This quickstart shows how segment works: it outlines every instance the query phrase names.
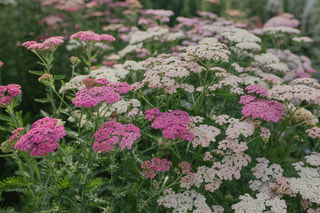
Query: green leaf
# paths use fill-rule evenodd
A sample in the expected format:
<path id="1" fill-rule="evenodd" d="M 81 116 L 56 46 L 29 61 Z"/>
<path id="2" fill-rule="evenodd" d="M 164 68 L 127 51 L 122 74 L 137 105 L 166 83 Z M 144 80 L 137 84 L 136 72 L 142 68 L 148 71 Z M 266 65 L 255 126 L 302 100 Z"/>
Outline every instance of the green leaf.
<path id="1" fill-rule="evenodd" d="M 61 80 L 65 78 L 65 75 L 54 75 L 54 79 L 57 80 Z"/>
<path id="2" fill-rule="evenodd" d="M 51 101 L 47 98 L 35 98 L 37 99 L 33 99 L 37 102 L 42 103 L 47 103 Z"/>
<path id="3" fill-rule="evenodd" d="M 29 72 L 35 75 L 41 76 L 42 75 L 46 72 L 42 71 L 37 71 L 29 70 Z"/>
<path id="4" fill-rule="evenodd" d="M 15 176 L 11 177 L 9 177 L 1 181 L 0 182 L 0 191 L 17 191 L 24 192 L 25 185 L 27 184 L 23 177 Z"/>
<path id="5" fill-rule="evenodd" d="M 49 113 L 45 112 L 44 110 L 40 110 L 41 115 L 44 117 L 50 117 Z"/>

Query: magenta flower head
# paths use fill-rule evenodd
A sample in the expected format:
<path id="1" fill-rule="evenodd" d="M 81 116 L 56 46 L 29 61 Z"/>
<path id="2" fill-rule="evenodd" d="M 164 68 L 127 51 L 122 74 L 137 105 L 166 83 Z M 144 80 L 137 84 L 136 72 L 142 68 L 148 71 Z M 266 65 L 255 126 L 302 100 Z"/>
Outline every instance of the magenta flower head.
<path id="1" fill-rule="evenodd" d="M 0 68 L 3 66 L 4 62 L 0 61 Z"/>
<path id="2" fill-rule="evenodd" d="M 245 88 L 248 92 L 249 93 L 253 93 L 262 95 L 263 97 L 267 97 L 269 96 L 268 91 L 259 84 L 255 84 L 257 85 L 250 85 Z"/>
<path id="3" fill-rule="evenodd" d="M 107 34 L 97 34 L 92 31 L 80 31 L 76 33 L 71 35 L 70 38 L 70 39 L 74 39 L 81 42 L 82 41 L 91 41 L 100 42 L 109 41 L 113 41 L 117 40 L 112 36 Z"/>
<path id="4" fill-rule="evenodd" d="M 59 144 L 59 140 L 63 138 L 66 134 L 64 127 L 61 125 L 57 125 L 58 119 L 53 118 L 49 117 L 40 119 L 32 124 L 31 129 L 24 135 L 22 135 L 15 145 L 14 148 L 25 152 L 30 149 L 30 155 L 35 156 L 43 156 L 49 154 L 47 153 L 52 153 L 58 148 Z"/>
<path id="5" fill-rule="evenodd" d="M 172 162 L 171 162 L 166 159 L 152 158 L 150 163 L 150 160 L 145 161 L 141 163 L 141 167 L 143 170 L 143 174 L 145 178 L 149 178 L 153 179 L 159 171 L 169 171 L 170 167 L 172 164 Z"/>
<path id="6" fill-rule="evenodd" d="M 120 148 L 122 149 L 126 149 L 130 150 L 135 140 L 141 136 L 141 132 L 139 128 L 132 124 L 123 124 L 113 121 L 108 121 L 103 124 L 102 124 L 98 130 L 93 136 L 95 140 L 95 142 L 92 147 L 95 151 L 96 152 L 100 151 L 102 153 L 106 151 L 110 151 L 113 150 L 115 144 L 119 143 Z"/>
<path id="7" fill-rule="evenodd" d="M 170 112 L 160 112 L 160 110 L 156 108 L 152 109 L 150 109 L 145 111 L 145 119 L 147 119 L 150 121 L 154 120 L 152 124 L 150 125 L 155 129 L 162 129 L 162 134 L 164 138 L 166 138 L 174 140 L 176 137 L 180 139 L 184 139 L 190 141 L 192 141 L 195 137 L 193 133 L 187 130 L 187 123 L 191 121 L 189 116 L 187 112 L 179 110 L 173 110 Z"/>
<path id="8" fill-rule="evenodd" d="M 126 93 L 130 91 L 130 86 L 128 83 L 124 82 L 115 83 L 111 83 L 106 79 L 84 79 L 83 82 L 85 86 L 85 87 L 76 93 L 76 97 L 71 101 L 78 107 L 82 107 L 89 108 L 94 107 L 101 103 L 105 101 L 108 104 L 116 103 L 116 102 L 120 101 L 120 94 Z"/>
<path id="9" fill-rule="evenodd" d="M 0 88 L 0 106 L 9 105 L 13 102 L 15 96 L 19 96 L 17 95 L 21 94 L 21 86 L 17 84 L 11 84 L 7 85 L 1 85 Z"/>
<path id="10" fill-rule="evenodd" d="M 242 108 L 242 109 L 241 113 L 246 117 L 252 117 L 250 118 L 255 119 L 259 118 L 266 121 L 272 121 L 277 123 L 285 113 L 285 108 L 282 104 L 277 101 L 273 100 L 259 99 L 255 99 L 250 102 L 249 103 L 248 98 L 246 101 L 242 99 L 241 99 L 240 103 L 245 103 L 245 104 Z M 249 97 L 251 96 L 246 96 Z"/>

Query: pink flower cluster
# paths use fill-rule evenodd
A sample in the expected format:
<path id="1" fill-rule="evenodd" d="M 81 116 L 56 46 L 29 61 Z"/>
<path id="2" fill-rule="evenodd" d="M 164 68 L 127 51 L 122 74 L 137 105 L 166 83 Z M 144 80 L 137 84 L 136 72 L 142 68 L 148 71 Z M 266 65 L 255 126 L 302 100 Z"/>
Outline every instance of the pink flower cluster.
<path id="1" fill-rule="evenodd" d="M 250 117 L 253 119 L 259 118 L 266 121 L 272 121 L 277 123 L 285 113 L 285 107 L 280 103 L 274 100 L 258 99 L 254 96 L 247 95 L 244 97 L 243 95 L 240 99 L 240 103 L 245 104 L 242 108 L 242 109 L 241 113 L 246 117 Z M 251 101 L 248 101 L 250 97 Z"/>
<path id="2" fill-rule="evenodd" d="M 249 93 L 261 94 L 262 96 L 267 97 L 269 96 L 268 91 L 259 84 L 255 84 L 257 85 L 250 85 L 245 88 L 248 92 Z"/>
<path id="3" fill-rule="evenodd" d="M 131 149 L 133 144 L 135 140 L 141 136 L 141 132 L 139 128 L 132 124 L 123 124 L 113 121 L 108 121 L 103 124 L 100 127 L 95 133 L 93 136 L 96 142 L 94 143 L 92 148 L 97 152 L 99 151 L 102 153 L 106 151 L 110 151 L 113 150 L 115 144 L 119 143 L 120 141 L 119 146 L 123 149 Z"/>
<path id="4" fill-rule="evenodd" d="M 320 138 L 320 128 L 316 126 L 314 127 L 313 127 L 310 129 L 306 130 L 306 133 L 311 137 L 315 139 L 316 138 Z"/>
<path id="5" fill-rule="evenodd" d="M 8 85 L 1 85 L 0 88 L 0 105 L 9 105 L 13 102 L 13 98 L 18 95 L 21 94 L 21 86 L 17 84 L 10 84 Z"/>
<path id="6" fill-rule="evenodd" d="M 11 141 L 13 141 L 20 138 L 21 134 L 24 130 L 24 128 L 22 127 L 21 127 L 17 128 L 17 129 L 12 131 L 12 134 L 8 140 Z"/>
<path id="7" fill-rule="evenodd" d="M 147 119 L 150 121 L 154 120 L 152 124 L 150 125 L 155 129 L 163 129 L 162 132 L 163 137 L 166 138 L 174 140 L 175 138 L 176 137 L 180 139 L 189 140 L 187 141 L 192 141 L 195 137 L 193 133 L 187 130 L 187 123 L 191 121 L 189 116 L 187 112 L 179 110 L 173 110 L 170 112 L 162 112 L 157 108 L 153 108 L 155 109 L 150 109 L 145 111 L 145 119 Z"/>
<path id="8" fill-rule="evenodd" d="M 188 183 L 193 182 L 195 175 L 195 174 L 191 172 L 191 167 L 190 163 L 186 162 L 187 161 L 183 161 L 179 163 L 178 166 L 181 170 L 183 174 L 186 174 L 186 176 L 182 177 L 180 181 L 182 183 Z"/>
<path id="9" fill-rule="evenodd" d="M 44 50 L 54 49 L 58 46 L 64 42 L 63 37 L 61 36 L 53 36 L 55 37 L 51 37 L 44 40 L 44 42 L 40 43 L 39 43 L 36 41 L 28 41 L 24 42 L 21 46 L 28 48 L 26 49 L 37 50 L 35 49 Z"/>
<path id="10" fill-rule="evenodd" d="M 109 41 L 113 41 L 117 40 L 112 36 L 107 34 L 97 34 L 92 31 L 80 31 L 76 33 L 71 35 L 70 38 L 70 39 L 74 39 L 80 41 L 94 41 L 98 42 Z"/>
<path id="11" fill-rule="evenodd" d="M 277 101 L 273 100 L 269 100 L 262 98 L 258 99 L 256 96 L 252 95 L 244 95 L 240 97 L 240 99 L 239 103 L 244 105 L 242 108 L 242 114 L 246 117 L 250 117 L 253 119 L 259 118 L 263 120 L 268 121 L 279 122 L 279 121 L 284 114 L 285 110 L 285 108 L 282 104 Z M 265 97 L 269 97 L 268 91 L 260 85 L 256 84 L 257 85 L 250 85 L 245 88 L 248 92 L 248 93 L 252 93 L 259 94 Z"/>
<path id="12" fill-rule="evenodd" d="M 30 149 L 30 155 L 37 156 L 41 156 L 46 155 L 50 152 L 52 153 L 58 148 L 59 144 L 59 140 L 65 136 L 66 136 L 65 128 L 61 125 L 55 125 L 59 122 L 57 119 L 49 117 L 40 119 L 31 125 L 31 129 L 24 135 L 22 135 L 15 145 L 14 148 L 25 152 Z"/>
<path id="13" fill-rule="evenodd" d="M 116 103 L 116 102 L 120 101 L 120 94 L 128 93 L 131 87 L 128 83 L 124 82 L 111 83 L 106 79 L 85 79 L 81 81 L 85 84 L 85 87 L 76 93 L 76 97 L 71 101 L 78 107 L 83 107 L 90 108 L 96 106 L 100 103 L 104 101 L 108 104 Z"/>
<path id="14" fill-rule="evenodd" d="M 141 167 L 143 170 L 143 174 L 145 178 L 149 178 L 153 179 L 159 171 L 169 171 L 170 167 L 172 164 L 172 162 L 171 162 L 166 159 L 152 158 L 150 163 L 150 160 L 145 161 L 141 163 Z"/>

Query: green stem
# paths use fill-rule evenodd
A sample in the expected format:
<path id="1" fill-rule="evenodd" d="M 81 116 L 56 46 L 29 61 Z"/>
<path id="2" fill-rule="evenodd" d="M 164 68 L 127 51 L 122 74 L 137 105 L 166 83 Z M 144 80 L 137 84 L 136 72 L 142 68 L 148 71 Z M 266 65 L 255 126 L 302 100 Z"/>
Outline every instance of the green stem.
<path id="1" fill-rule="evenodd" d="M 49 155 L 47 159 L 51 174 L 52 175 L 55 186 L 56 192 L 58 197 L 57 202 L 58 200 L 58 205 L 59 209 L 57 210 L 61 213 L 62 212 L 62 208 L 60 199 L 60 195 L 58 186 L 56 177 L 54 171 L 54 170 L 51 163 L 51 155 Z"/>
<path id="2" fill-rule="evenodd" d="M 13 103 L 9 104 L 11 105 L 6 105 L 6 107 L 7 111 L 10 116 L 12 120 L 15 125 L 15 127 L 16 129 L 20 127 L 20 123 L 19 122 L 21 119 L 18 120 L 14 112 L 13 105 Z M 21 126 L 23 126 L 22 124 Z"/>

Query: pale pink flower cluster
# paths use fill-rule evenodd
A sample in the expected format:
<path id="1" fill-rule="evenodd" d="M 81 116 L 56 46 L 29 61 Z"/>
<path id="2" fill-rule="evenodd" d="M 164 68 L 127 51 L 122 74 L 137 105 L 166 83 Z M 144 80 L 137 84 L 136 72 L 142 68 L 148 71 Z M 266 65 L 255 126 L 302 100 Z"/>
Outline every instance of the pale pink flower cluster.
<path id="1" fill-rule="evenodd" d="M 99 127 L 99 129 L 94 133 L 93 137 L 95 141 L 92 148 L 97 152 L 100 151 L 100 153 L 113 150 L 115 144 L 119 143 L 120 148 L 122 149 L 126 149 L 130 150 L 131 149 L 134 142 L 136 140 L 141 136 L 141 132 L 139 128 L 132 124 L 123 124 L 113 121 L 107 121 Z"/>
<path id="2" fill-rule="evenodd" d="M 271 98 L 282 101 L 287 101 L 294 102 L 305 101 L 308 103 L 313 103 L 317 105 L 320 105 L 320 94 L 319 90 L 305 85 L 276 85 L 268 91 Z"/>
<path id="3" fill-rule="evenodd" d="M 230 28 L 232 29 L 227 29 L 221 33 L 221 36 L 231 43 L 231 44 L 235 45 L 235 47 L 241 50 L 247 50 L 260 51 L 261 49 L 260 45 L 256 43 L 260 43 L 261 41 L 261 39 L 253 34 L 244 29 L 236 28 Z"/>
<path id="4" fill-rule="evenodd" d="M 47 153 L 52 153 L 58 148 L 59 144 L 59 140 L 63 138 L 66 134 L 64 127 L 61 125 L 57 125 L 58 119 L 47 117 L 38 120 L 32 124 L 31 129 L 24 135 L 22 135 L 15 145 L 14 148 L 25 152 L 30 149 L 30 155 L 37 156 L 41 156 L 49 154 Z"/>
<path id="5" fill-rule="evenodd" d="M 111 83 L 106 79 L 85 79 L 81 81 L 85 84 L 85 85 L 86 86 L 76 93 L 76 97 L 71 101 L 78 107 L 82 107 L 89 108 L 96 106 L 102 102 L 104 102 L 104 101 L 108 104 L 116 103 L 116 102 L 120 101 L 120 94 L 128 93 L 131 88 L 129 84 L 125 82 L 121 82 Z"/>
<path id="6" fill-rule="evenodd" d="M 233 208 L 235 213 L 241 213 L 246 212 L 255 213 L 268 212 L 270 211 L 265 211 L 267 208 L 271 210 L 270 212 L 279 213 L 287 213 L 287 206 L 285 201 L 280 199 L 279 197 L 269 197 L 262 193 L 260 193 L 255 196 L 258 198 L 254 198 L 247 194 L 242 195 L 239 197 L 241 201 L 237 203 L 232 205 L 232 210 Z"/>
<path id="7" fill-rule="evenodd" d="M 25 47 L 30 50 L 53 50 L 58 47 L 58 46 L 64 42 L 63 37 L 61 36 L 53 36 L 55 37 L 51 37 L 46 39 L 41 43 L 36 42 L 38 41 L 28 41 L 24 42 L 21 46 Z"/>
<path id="8" fill-rule="evenodd" d="M 287 206 L 285 200 L 281 200 L 284 194 L 287 194 L 291 196 L 295 196 L 295 194 L 290 188 L 289 178 L 283 177 L 283 170 L 279 164 L 273 164 L 269 165 L 269 160 L 262 158 L 256 158 L 258 164 L 252 168 L 253 174 L 256 178 L 256 180 L 249 180 L 249 187 L 254 191 L 258 191 L 256 198 L 251 197 L 249 194 L 241 195 L 240 198 L 241 201 L 231 206 L 237 212 L 263 212 L 269 207 L 271 207 L 271 212 L 287 213 Z"/>
<path id="9" fill-rule="evenodd" d="M 179 83 L 177 79 L 182 79 L 189 76 L 191 72 L 197 73 L 201 72 L 201 67 L 197 63 L 193 62 L 180 61 L 177 57 L 172 57 L 162 56 L 157 58 L 149 58 L 143 62 L 142 66 L 146 68 L 147 70 L 144 75 L 144 79 L 142 81 L 141 85 L 146 85 L 150 88 L 154 89 L 156 88 L 163 89 L 167 93 L 171 94 L 176 93 L 179 88 L 184 90 L 187 92 L 194 92 L 194 86 L 184 83 Z"/>
<path id="10" fill-rule="evenodd" d="M 171 162 L 166 159 L 152 158 L 150 162 L 150 160 L 145 161 L 141 163 L 141 167 L 143 170 L 143 174 L 145 178 L 149 178 L 153 179 L 157 174 L 158 172 L 165 171 L 169 171 L 170 167 L 172 164 L 172 162 Z"/>
<path id="11" fill-rule="evenodd" d="M 208 147 L 210 144 L 211 143 L 216 141 L 215 137 L 219 135 L 221 132 L 221 130 L 213 126 L 203 125 L 199 125 L 198 127 L 194 127 L 189 130 L 194 134 L 195 137 L 192 142 L 194 148 L 195 148 L 199 145 L 201 145 L 203 147 Z"/>
<path id="12" fill-rule="evenodd" d="M 148 9 L 144 12 L 148 15 L 152 15 L 155 20 L 159 20 L 163 22 L 169 22 L 170 20 L 170 18 L 169 17 L 174 15 L 173 11 L 169 10 L 157 9 Z"/>
<path id="13" fill-rule="evenodd" d="M 240 135 L 243 135 L 244 137 L 248 137 L 254 134 L 255 130 L 255 126 L 254 122 L 248 119 L 246 120 L 240 121 L 239 119 L 233 118 L 227 115 L 220 115 L 216 117 L 215 122 L 221 126 L 225 124 L 229 125 L 228 126 L 225 133 L 228 138 L 232 139 L 236 139 L 240 137 Z"/>
<path id="14" fill-rule="evenodd" d="M 235 75 L 229 74 L 231 73 L 226 73 L 224 76 L 223 73 L 219 73 L 218 76 L 223 78 L 217 83 L 213 84 L 212 85 L 208 87 L 209 91 L 215 91 L 223 87 L 227 87 L 230 91 L 230 93 L 240 95 L 244 93 L 242 87 L 241 89 L 240 84 L 243 84 L 243 79 Z M 210 94 L 213 95 L 215 94 Z"/>
<path id="15" fill-rule="evenodd" d="M 186 190 L 182 193 L 175 193 L 171 188 L 164 190 L 163 195 L 158 198 L 157 203 L 167 208 L 173 208 L 172 212 L 179 213 L 185 212 L 204 213 L 214 213 L 206 203 L 206 199 L 203 195 L 199 193 L 194 190 Z"/>
<path id="16" fill-rule="evenodd" d="M 233 139 L 227 136 L 226 139 L 219 142 L 218 149 L 213 151 L 223 156 L 222 160 L 217 162 L 213 158 L 210 153 L 207 153 L 203 160 L 208 161 L 212 161 L 212 167 L 203 166 L 199 166 L 193 178 L 186 182 L 180 183 L 180 187 L 189 189 L 192 186 L 199 188 L 204 184 L 205 189 L 211 192 L 213 192 L 219 188 L 223 180 L 231 180 L 234 178 L 239 179 L 241 176 L 240 172 L 243 166 L 247 166 L 251 159 L 249 155 L 242 153 L 248 148 L 245 142 L 239 143 L 237 139 Z M 222 117 L 218 117 L 219 123 L 228 122 L 229 117 L 227 116 Z"/>
<path id="17" fill-rule="evenodd" d="M 194 46 L 188 46 L 186 49 L 186 53 L 181 53 L 181 57 L 186 59 L 187 61 L 192 60 L 210 60 L 227 62 L 229 59 L 230 52 L 228 48 L 225 44 L 218 42 L 217 39 L 213 38 L 204 38 L 198 45 Z"/>
<path id="18" fill-rule="evenodd" d="M 289 50 L 273 49 L 269 49 L 268 48 L 267 53 L 271 53 L 276 55 L 281 61 L 282 62 L 286 64 L 289 70 L 290 71 L 286 72 L 284 77 L 282 78 L 286 81 L 290 81 L 298 77 L 298 78 L 305 77 L 310 77 L 310 73 L 315 73 L 316 71 L 312 68 L 312 64 L 311 60 L 307 57 L 303 55 L 299 56 L 293 53 Z"/>
<path id="19" fill-rule="evenodd" d="M 164 138 L 175 140 L 176 136 L 179 139 L 185 140 L 192 141 L 195 137 L 193 133 L 187 130 L 187 123 L 191 122 L 190 121 L 190 118 L 187 112 L 179 110 L 173 110 L 169 112 L 162 112 L 157 108 L 153 108 L 155 109 L 150 109 L 145 111 L 145 119 L 147 119 L 154 122 L 150 125 L 155 129 L 162 129 L 162 134 Z"/>
<path id="20" fill-rule="evenodd" d="M 84 7 L 85 1 L 83 0 L 41 0 L 41 5 L 44 6 L 55 5 L 55 8 L 60 10 L 74 12 L 74 11 L 78 11 L 79 9 Z"/>
<path id="21" fill-rule="evenodd" d="M 254 167 L 251 169 L 253 173 L 252 173 L 256 178 L 261 180 L 263 182 L 267 182 L 273 179 L 276 179 L 283 176 L 283 170 L 280 165 L 274 163 L 270 165 L 269 166 L 270 161 L 268 159 L 264 158 L 258 158 L 256 159 L 258 163 L 255 167 Z"/>
<path id="22" fill-rule="evenodd" d="M 310 137 L 315 139 L 316 138 L 320 138 L 320 128 L 316 126 L 314 127 L 313 127 L 310 129 L 306 130 L 306 132 Z"/>
<path id="23" fill-rule="evenodd" d="M 92 31 L 80 31 L 76 33 L 71 35 L 70 38 L 70 39 L 74 39 L 78 41 L 91 41 L 98 42 L 111 41 L 115 41 L 115 38 L 112 36 L 108 34 L 99 34 L 95 33 Z"/>
<path id="24" fill-rule="evenodd" d="M 293 18 L 295 17 L 291 14 L 287 13 L 283 13 L 283 14 L 276 16 L 268 20 L 264 25 L 264 27 L 277 27 L 281 26 L 292 27 L 294 28 L 299 26 L 300 22 L 296 19 Z"/>
<path id="25" fill-rule="evenodd" d="M 229 148 L 225 153 L 219 150 L 215 152 L 223 154 L 223 159 L 219 162 L 217 162 L 213 159 L 212 161 L 213 163 L 211 167 L 203 166 L 198 166 L 197 170 L 192 179 L 189 179 L 189 181 L 180 183 L 180 187 L 188 189 L 192 186 L 199 188 L 204 184 L 205 190 L 213 192 L 219 188 L 223 180 L 231 180 L 234 178 L 239 179 L 241 176 L 240 172 L 243 166 L 247 166 L 251 159 L 249 155 L 240 152 L 236 153 L 232 153 L 232 152 Z M 234 143 L 228 147 L 236 147 L 237 145 Z M 232 140 L 232 142 L 237 142 L 237 140 Z M 239 148 L 234 148 L 237 149 Z"/>
<path id="26" fill-rule="evenodd" d="M 7 85 L 0 85 L 0 106 L 9 105 L 13 102 L 15 96 L 19 96 L 17 95 L 21 94 L 21 86 L 17 84 L 9 84 Z"/>

